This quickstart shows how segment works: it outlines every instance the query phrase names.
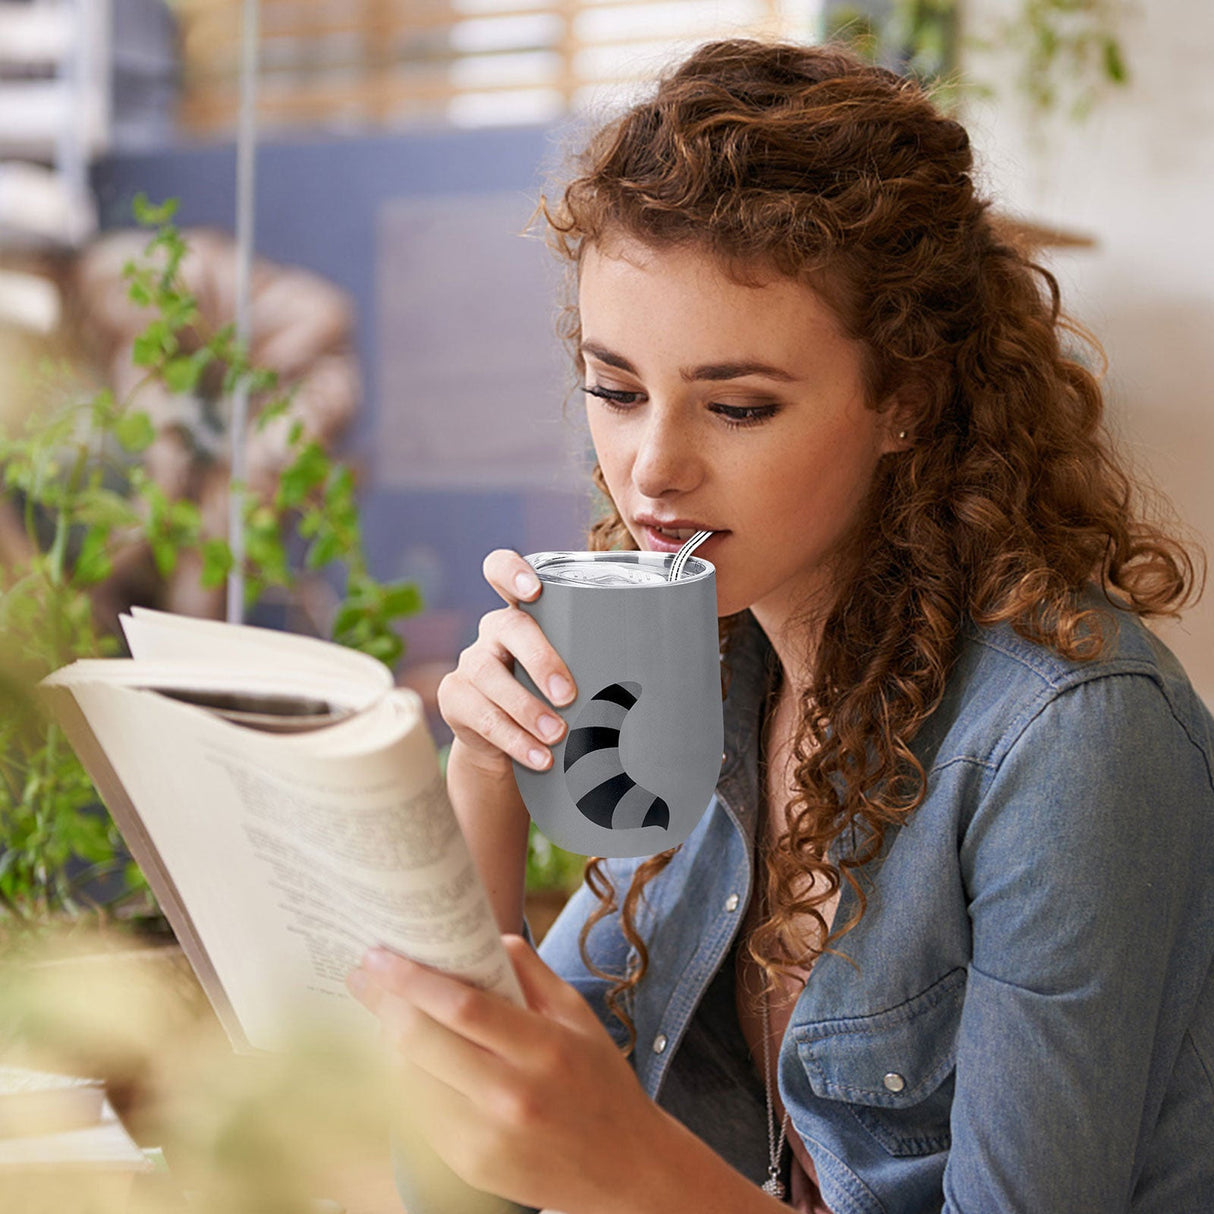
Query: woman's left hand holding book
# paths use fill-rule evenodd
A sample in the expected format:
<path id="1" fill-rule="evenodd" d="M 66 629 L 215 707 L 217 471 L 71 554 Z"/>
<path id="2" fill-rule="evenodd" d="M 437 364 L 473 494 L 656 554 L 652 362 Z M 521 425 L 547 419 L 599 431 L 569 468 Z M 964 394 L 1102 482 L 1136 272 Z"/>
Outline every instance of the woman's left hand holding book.
<path id="1" fill-rule="evenodd" d="M 584 1206 L 587 1189 L 618 1186 L 621 1160 L 633 1159 L 653 1148 L 666 1118 L 646 1096 L 627 1061 L 582 997 L 553 973 L 521 937 L 505 935 L 503 941 L 523 987 L 529 1007 L 515 1008 L 499 997 L 384 950 L 372 949 L 350 979 L 351 990 L 380 1020 L 385 1040 L 402 1065 L 410 1103 L 423 1110 L 422 1127 L 431 1147 L 468 1184 L 529 1205 L 572 1211 Z"/>
<path id="2" fill-rule="evenodd" d="M 409 1104 L 422 1111 L 419 1125 L 429 1144 L 453 1171 L 472 1186 L 531 1206 L 574 1214 L 586 1209 L 605 1214 L 681 1208 L 664 1190 L 673 1179 L 689 1198 L 696 1187 L 689 1175 L 720 1170 L 741 1181 L 749 1200 L 767 1201 L 648 1098 L 623 1054 L 578 991 L 558 977 L 520 936 L 502 936 L 529 1005 L 518 1009 L 497 996 L 381 949 L 371 949 L 349 979 L 350 991 L 380 1019 L 385 1041 L 401 1064 Z M 750 1204 L 719 1207 L 750 1211 Z"/>

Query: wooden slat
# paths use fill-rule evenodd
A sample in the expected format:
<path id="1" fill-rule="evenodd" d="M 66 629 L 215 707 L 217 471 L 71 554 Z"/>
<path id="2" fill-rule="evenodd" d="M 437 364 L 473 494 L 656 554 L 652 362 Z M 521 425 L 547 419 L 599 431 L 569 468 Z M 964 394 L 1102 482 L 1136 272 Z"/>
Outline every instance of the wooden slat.
<path id="1" fill-rule="evenodd" d="M 498 11 L 456 13 L 447 0 L 350 0 L 338 7 L 330 0 L 261 0 L 265 17 L 259 117 L 267 127 L 281 128 L 354 121 L 371 127 L 408 121 L 410 116 L 439 117 L 456 97 L 466 93 L 500 92 L 504 95 L 537 88 L 557 90 L 566 109 L 579 89 L 623 84 L 631 77 L 585 78 L 573 68 L 579 53 L 591 49 L 616 49 L 705 37 L 699 0 L 680 0 L 688 10 L 688 29 L 656 38 L 639 33 L 582 42 L 573 34 L 576 16 L 592 7 L 643 7 L 653 0 L 610 0 L 609 5 L 584 5 L 581 0 L 553 0 L 542 8 L 526 8 L 517 3 Z M 183 0 L 179 5 L 185 61 L 181 118 L 188 130 L 209 135 L 234 127 L 238 110 L 239 0 Z M 555 53 L 562 67 L 554 78 L 481 87 L 456 85 L 449 72 L 466 54 L 444 43 L 443 33 L 466 21 L 558 16 L 552 39 L 494 52 L 477 52 L 477 58 L 539 52 Z M 751 28 L 779 34 L 779 19 L 775 0 L 763 0 L 763 16 Z M 293 47 L 299 48 L 296 61 L 282 55 Z"/>
<path id="2" fill-rule="evenodd" d="M 391 40 L 402 34 L 447 29 L 468 22 L 556 15 L 568 25 L 580 9 L 575 3 L 550 5 L 544 8 L 513 8 L 491 13 L 457 14 L 445 5 L 428 5 L 423 8 L 398 11 L 389 3 L 385 3 L 374 21 L 347 8 L 338 16 L 322 16 L 279 27 L 263 25 L 261 33 L 262 47 L 283 41 L 318 42 L 326 38 L 354 34 L 369 35 L 373 30 L 376 37 Z M 239 58 L 239 22 L 234 14 L 208 14 L 204 19 L 189 19 L 182 22 L 182 42 L 188 62 L 225 52 L 233 64 Z M 688 9 L 689 33 L 697 33 L 703 28 L 700 20 L 701 0 L 672 0 Z M 615 0 L 610 7 L 646 7 L 653 0 Z M 754 27 L 770 28 L 772 19 L 770 3 L 767 14 Z M 632 41 L 648 40 L 635 35 Z"/>
<path id="3" fill-rule="evenodd" d="M 389 56 L 385 69 L 407 72 L 417 67 L 432 67 L 445 71 L 465 58 L 485 59 L 546 51 L 558 53 L 568 62 L 583 50 L 618 49 L 662 43 L 674 43 L 699 37 L 696 30 L 688 29 L 684 34 L 672 34 L 660 39 L 637 35 L 627 35 L 586 43 L 569 34 L 559 42 L 515 47 L 498 51 L 477 52 L 473 55 L 450 48 L 413 59 Z M 308 76 L 317 73 L 332 74 L 344 69 L 357 68 L 365 62 L 361 55 L 349 52 L 339 57 L 304 65 L 263 66 L 259 77 L 264 83 L 298 78 L 302 87 L 308 87 Z M 188 88 L 238 87 L 238 74 L 234 64 L 230 71 L 226 64 L 214 62 L 213 57 L 209 63 L 188 68 L 184 78 Z M 599 78 L 588 78 L 578 83 L 599 84 Z"/>

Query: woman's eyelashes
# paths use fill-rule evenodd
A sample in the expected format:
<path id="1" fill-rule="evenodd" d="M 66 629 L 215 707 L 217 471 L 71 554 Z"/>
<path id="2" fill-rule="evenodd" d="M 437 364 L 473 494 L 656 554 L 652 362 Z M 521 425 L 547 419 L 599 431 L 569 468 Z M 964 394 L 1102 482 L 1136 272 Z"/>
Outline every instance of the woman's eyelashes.
<path id="1" fill-rule="evenodd" d="M 634 405 L 643 394 L 639 392 L 610 389 L 596 384 L 588 384 L 583 386 L 584 392 L 605 402 L 610 406 L 623 407 Z"/>
<path id="2" fill-rule="evenodd" d="M 709 407 L 730 426 L 736 428 L 756 425 L 768 420 L 775 415 L 779 407 L 773 404 L 737 406 L 714 404 Z"/>
<path id="3" fill-rule="evenodd" d="M 778 412 L 779 405 L 772 403 L 748 405 L 731 405 L 715 402 L 708 405 L 709 410 L 718 416 L 730 427 L 739 428 L 756 425 L 768 420 Z M 582 387 L 585 393 L 600 400 L 610 409 L 624 411 L 636 405 L 644 396 L 644 392 L 612 389 L 596 384 L 587 384 Z"/>

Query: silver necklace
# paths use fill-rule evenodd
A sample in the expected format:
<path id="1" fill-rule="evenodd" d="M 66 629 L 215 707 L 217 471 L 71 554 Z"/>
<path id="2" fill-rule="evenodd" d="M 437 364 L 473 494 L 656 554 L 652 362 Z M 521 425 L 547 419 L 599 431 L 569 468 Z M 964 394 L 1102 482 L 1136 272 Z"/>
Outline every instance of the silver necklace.
<path id="1" fill-rule="evenodd" d="M 761 1186 L 762 1191 L 782 1201 L 786 1194 L 786 1189 L 780 1178 L 781 1164 L 789 1123 L 789 1116 L 786 1109 L 777 1133 L 774 1109 L 772 1071 L 770 1063 L 770 1030 L 769 995 L 765 990 L 761 996 L 764 1076 L 769 1154 L 768 1178 Z M 768 758 L 772 713 L 767 711 L 762 737 L 762 751 L 764 766 Z"/>
<path id="2" fill-rule="evenodd" d="M 768 1178 L 760 1188 L 780 1201 L 785 1197 L 785 1187 L 779 1178 L 782 1158 L 789 1122 L 789 1115 L 785 1110 L 777 1139 L 771 1076 L 769 1039 L 770 1035 L 768 998 L 765 992 L 762 998 L 763 1056 L 769 1149 L 769 1159 Z"/>

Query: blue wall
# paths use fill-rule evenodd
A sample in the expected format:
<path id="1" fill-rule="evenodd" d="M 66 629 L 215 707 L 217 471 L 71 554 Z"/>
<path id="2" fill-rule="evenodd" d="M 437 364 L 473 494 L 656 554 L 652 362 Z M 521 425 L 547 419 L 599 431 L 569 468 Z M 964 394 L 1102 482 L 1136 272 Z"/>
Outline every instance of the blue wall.
<path id="1" fill-rule="evenodd" d="M 264 144 L 258 151 L 256 249 L 263 256 L 316 271 L 348 290 L 358 304 L 357 343 L 366 394 L 345 452 L 364 467 L 373 466 L 383 398 L 381 335 L 376 321 L 377 289 L 378 228 L 385 207 L 400 200 L 517 193 L 524 216 L 540 193 L 545 173 L 557 161 L 559 135 L 550 128 L 524 128 L 317 139 Z M 496 602 L 479 575 L 483 554 L 500 545 L 526 551 L 580 546 L 590 507 L 586 491 L 574 489 L 567 474 L 539 479 L 533 486 L 411 485 L 396 478 L 368 482 L 365 498 L 366 541 L 375 572 L 384 577 L 413 576 L 421 580 L 427 599 L 427 617 L 405 626 L 413 660 L 444 660 L 471 638 L 479 615 Z M 210 226 L 232 231 L 235 211 L 235 153 L 231 144 L 177 147 L 114 157 L 96 167 L 95 182 L 104 227 L 130 226 L 132 198 L 141 190 L 154 201 L 178 197 L 180 226 Z M 562 404 L 560 387 L 553 387 L 550 415 L 559 420 Z"/>

